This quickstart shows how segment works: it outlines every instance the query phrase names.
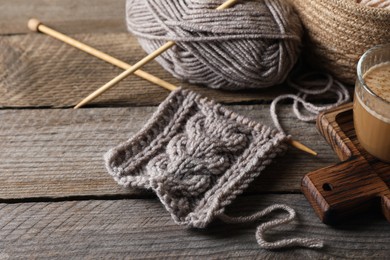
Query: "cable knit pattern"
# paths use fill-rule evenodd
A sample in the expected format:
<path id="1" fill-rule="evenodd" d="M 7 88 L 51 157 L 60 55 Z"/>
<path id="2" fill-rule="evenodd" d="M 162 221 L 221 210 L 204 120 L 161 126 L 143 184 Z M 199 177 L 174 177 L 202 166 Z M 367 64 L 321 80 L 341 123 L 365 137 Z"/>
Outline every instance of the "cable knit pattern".
<path id="1" fill-rule="evenodd" d="M 223 213 L 226 206 L 230 204 L 249 184 L 276 157 L 284 153 L 287 148 L 287 136 L 273 129 L 250 120 L 190 91 L 179 89 L 172 93 L 159 107 L 153 116 L 140 132 L 126 142 L 111 150 L 105 155 L 106 165 L 109 172 L 118 183 L 126 187 L 133 187 L 150 189 L 154 190 L 173 218 L 176 223 L 194 227 L 203 228 L 215 218 Z"/>
<path id="2" fill-rule="evenodd" d="M 209 87 L 234 90 L 246 88 L 261 88 L 273 86 L 283 82 L 298 58 L 302 32 L 300 20 L 289 4 L 284 0 L 250 0 L 240 1 L 230 8 L 223 10 L 214 10 L 226 0 L 182 0 L 178 1 L 160 0 L 127 0 L 126 7 L 127 29 L 137 37 L 141 46 L 149 53 L 155 50 L 169 40 L 174 40 L 178 44 L 160 55 L 156 60 L 168 71 L 177 78 L 197 84 L 204 84 Z"/>

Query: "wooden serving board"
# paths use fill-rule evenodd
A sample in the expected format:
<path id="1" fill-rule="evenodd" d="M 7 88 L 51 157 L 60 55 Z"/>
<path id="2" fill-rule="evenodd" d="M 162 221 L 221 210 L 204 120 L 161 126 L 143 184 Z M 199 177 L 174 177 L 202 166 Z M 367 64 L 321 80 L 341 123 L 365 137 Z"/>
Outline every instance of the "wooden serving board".
<path id="1" fill-rule="evenodd" d="M 341 161 L 335 165 L 320 169 L 307 174 L 302 180 L 301 189 L 319 217 L 325 224 L 335 224 L 340 221 L 345 220 L 361 212 L 377 209 L 380 207 L 386 219 L 390 222 L 390 164 L 379 161 L 365 151 L 361 146 L 357 139 L 353 124 L 352 102 L 321 114 L 317 117 L 317 128 L 331 146 Z"/>

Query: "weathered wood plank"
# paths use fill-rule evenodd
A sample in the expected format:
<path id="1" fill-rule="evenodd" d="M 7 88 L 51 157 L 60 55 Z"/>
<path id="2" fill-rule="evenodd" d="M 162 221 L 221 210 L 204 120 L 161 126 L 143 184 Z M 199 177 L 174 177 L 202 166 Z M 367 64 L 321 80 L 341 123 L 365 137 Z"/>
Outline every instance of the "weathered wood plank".
<path id="1" fill-rule="evenodd" d="M 165 258 L 228 259 L 232 258 L 269 259 L 302 259 L 367 258 L 386 259 L 390 253 L 390 225 L 380 216 L 373 214 L 348 222 L 338 228 L 329 227 L 320 222 L 302 195 L 289 195 L 246 196 L 237 199 L 232 207 L 227 211 L 232 215 L 250 214 L 274 203 L 285 203 L 296 209 L 299 217 L 295 223 L 283 226 L 268 232 L 268 240 L 275 240 L 300 236 L 323 239 L 327 247 L 318 250 L 294 249 L 271 251 L 260 249 L 256 242 L 254 232 L 257 225 L 231 225 L 216 221 L 205 230 L 195 230 L 176 225 L 157 199 L 143 200 L 113 200 L 73 201 L 45 203 L 0 204 L 0 256 L 5 259 L 48 258 L 64 259 L 77 258 L 99 259 L 116 258 L 146 258 L 161 259 Z"/>
<path id="2" fill-rule="evenodd" d="M 81 99 L 119 74 L 122 70 L 63 43 L 44 35 L 32 33 L 27 35 L 0 37 L 0 106 L 7 107 L 57 107 L 72 106 L 78 103 Z M 168 95 L 168 91 L 145 80 L 135 76 L 131 76 L 91 103 L 93 105 L 157 105 Z M 228 103 L 234 103 L 242 101 L 269 101 L 278 95 L 293 91 L 285 86 L 281 86 L 266 89 L 235 92 L 215 90 L 180 82 L 163 69 L 156 61 L 145 66 L 144 70 L 178 86 L 190 87 L 198 92 L 216 100 Z M 143 58 L 146 54 L 139 45 L 136 38 L 127 33 L 111 33 L 109 34 L 87 34 L 75 35 L 75 38 L 126 62 L 132 64 Z"/>
<path id="3" fill-rule="evenodd" d="M 124 194 L 139 194 L 139 191 L 131 191 L 120 189 L 107 173 L 105 169 L 102 156 L 109 148 L 113 147 L 126 140 L 138 131 L 154 111 L 156 107 L 133 107 L 129 108 L 100 108 L 75 110 L 71 109 L 17 110 L 0 110 L 0 150 L 0 199 L 18 199 L 22 198 L 78 196 Z M 287 155 L 279 159 L 277 163 L 272 165 L 254 182 L 249 191 L 258 193 L 271 191 L 282 192 L 299 192 L 301 176 L 316 169 L 335 163 L 337 158 L 331 149 L 316 131 L 314 124 L 304 124 L 291 118 L 292 112 L 285 106 L 281 106 L 281 113 L 282 122 L 287 126 L 286 130 L 298 140 L 302 140 L 318 152 L 320 156 L 316 158 L 291 148 Z M 252 105 L 250 106 L 230 106 L 232 110 L 269 125 L 272 125 L 267 105 Z"/>
<path id="4" fill-rule="evenodd" d="M 15 34 L 26 33 L 29 31 L 26 25 L 29 18 L 35 17 L 52 25 L 60 27 L 62 31 L 67 33 L 96 32 L 126 32 L 125 19 L 125 0 L 90 0 L 86 1 L 70 0 L 53 0 L 49 1 L 43 0 L 31 0 L 27 1 L 21 0 L 0 0 L 0 35 L 5 34 Z"/>

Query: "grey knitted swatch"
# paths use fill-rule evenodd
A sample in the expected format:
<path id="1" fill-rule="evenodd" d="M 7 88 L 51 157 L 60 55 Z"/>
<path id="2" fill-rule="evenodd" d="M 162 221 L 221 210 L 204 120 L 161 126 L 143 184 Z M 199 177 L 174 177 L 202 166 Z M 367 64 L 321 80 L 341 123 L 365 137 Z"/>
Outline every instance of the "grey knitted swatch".
<path id="1" fill-rule="evenodd" d="M 191 227 L 204 228 L 212 221 L 217 218 L 227 223 L 244 223 L 256 221 L 265 215 L 276 210 L 282 210 L 288 212 L 287 216 L 261 224 L 256 230 L 256 239 L 261 248 L 268 249 L 275 249 L 296 246 L 301 246 L 311 248 L 319 248 L 323 247 L 323 242 L 315 239 L 305 238 L 288 238 L 278 241 L 269 242 L 265 238 L 265 232 L 269 229 L 292 221 L 295 217 L 295 211 L 286 205 L 273 205 L 250 216 L 238 217 L 230 217 L 224 213 L 225 207 L 231 203 L 262 171 L 276 157 L 286 151 L 289 137 L 282 133 L 241 116 L 191 91 L 179 89 L 171 93 L 167 99 L 160 105 L 152 117 L 139 133 L 124 143 L 106 153 L 105 157 L 107 170 L 121 186 L 139 188 L 152 189 L 157 195 L 176 223 Z"/>
<path id="2" fill-rule="evenodd" d="M 109 151 L 105 157 L 107 169 L 117 182 L 123 186 L 150 189 L 154 190 L 171 215 L 175 222 L 194 227 L 203 228 L 217 216 L 224 212 L 224 208 L 231 203 L 272 160 L 286 151 L 288 137 L 271 128 L 257 123 L 228 110 L 220 105 L 201 97 L 193 92 L 179 89 L 171 93 L 169 97 L 160 105 L 157 111 L 141 131 L 128 141 Z"/>
<path id="3" fill-rule="evenodd" d="M 284 81 L 297 60 L 303 31 L 298 16 L 288 2 L 284 0 L 251 0 L 239 1 L 233 6 L 224 10 L 214 10 L 226 0 L 126 0 L 126 17 L 128 30 L 137 37 L 141 46 L 149 53 L 157 49 L 170 39 L 178 43 L 155 59 L 175 77 L 196 84 L 203 84 L 209 87 L 235 90 L 247 88 L 261 88 L 273 86 Z"/>

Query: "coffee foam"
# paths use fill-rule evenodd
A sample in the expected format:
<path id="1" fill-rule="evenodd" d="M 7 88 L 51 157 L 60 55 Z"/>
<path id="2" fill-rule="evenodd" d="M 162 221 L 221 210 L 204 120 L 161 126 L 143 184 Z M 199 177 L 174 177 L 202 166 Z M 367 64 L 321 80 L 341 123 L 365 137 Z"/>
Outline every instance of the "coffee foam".
<path id="1" fill-rule="evenodd" d="M 389 103 L 390 101 L 390 62 L 386 62 L 378 64 L 372 67 L 363 75 L 363 79 L 365 83 L 376 95 L 385 100 Z"/>

